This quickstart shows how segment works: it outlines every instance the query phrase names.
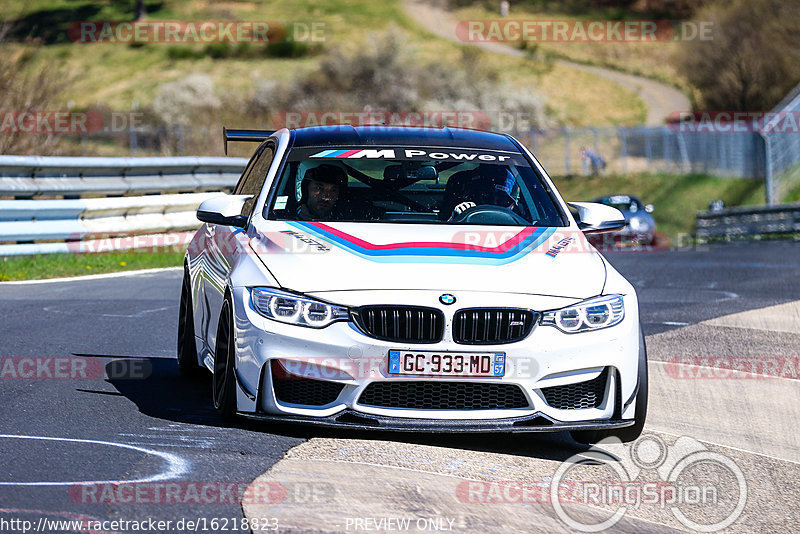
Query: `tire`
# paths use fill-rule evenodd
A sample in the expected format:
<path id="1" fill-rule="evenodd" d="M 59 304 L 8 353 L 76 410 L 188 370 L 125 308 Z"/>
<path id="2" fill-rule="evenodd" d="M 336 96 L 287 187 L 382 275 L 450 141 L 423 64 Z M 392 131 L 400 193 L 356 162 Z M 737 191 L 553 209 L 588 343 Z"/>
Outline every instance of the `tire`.
<path id="1" fill-rule="evenodd" d="M 220 315 L 217 332 L 214 359 L 212 385 L 213 404 L 221 418 L 225 421 L 230 421 L 235 418 L 236 408 L 236 392 L 234 362 L 235 362 L 234 353 L 235 344 L 231 342 L 233 320 L 230 301 L 226 295 Z"/>
<path id="2" fill-rule="evenodd" d="M 191 283 L 188 268 L 184 265 L 184 273 L 183 277 L 179 311 L 177 342 L 177 357 L 179 369 L 184 376 L 195 377 L 201 375 L 203 368 L 198 364 L 198 360 L 194 330 L 193 309 L 191 297 Z"/>
<path id="3" fill-rule="evenodd" d="M 648 378 L 646 348 L 643 334 L 640 328 L 639 337 L 639 364 L 638 375 L 639 389 L 637 393 L 635 404 L 635 423 L 631 426 L 617 429 L 605 430 L 571 431 L 572 438 L 579 443 L 588 444 L 596 443 L 608 437 L 615 437 L 624 442 L 632 442 L 639 438 L 644 428 L 647 413 L 648 395 Z"/>

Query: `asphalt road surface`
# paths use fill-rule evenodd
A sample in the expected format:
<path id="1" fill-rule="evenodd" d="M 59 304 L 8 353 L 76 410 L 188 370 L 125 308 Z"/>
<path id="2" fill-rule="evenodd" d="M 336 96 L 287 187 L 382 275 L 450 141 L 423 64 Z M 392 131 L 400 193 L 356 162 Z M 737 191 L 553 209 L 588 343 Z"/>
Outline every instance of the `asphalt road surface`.
<path id="1" fill-rule="evenodd" d="M 424 459 L 431 469 L 390 473 L 397 480 L 411 476 L 409 483 L 437 474 L 491 480 L 485 471 L 517 465 L 530 472 L 551 476 L 561 461 L 585 450 L 565 435 L 515 435 L 510 439 L 481 436 L 452 437 L 322 431 L 311 428 L 243 424 L 233 428 L 223 427 L 210 405 L 210 380 L 182 378 L 178 373 L 174 353 L 181 273 L 179 269 L 115 277 L 42 283 L 0 283 L 0 407 L 0 530 L 21 532 L 23 519 L 41 531 L 66 532 L 75 530 L 39 520 L 172 520 L 172 526 L 149 531 L 195 531 L 184 522 L 201 520 L 196 531 L 229 531 L 245 517 L 239 499 L 229 498 L 267 471 L 264 491 L 290 492 L 280 499 L 288 506 L 246 510 L 249 518 L 269 519 L 269 513 L 344 514 L 357 509 L 356 493 L 341 493 L 334 499 L 301 491 L 292 492 L 291 479 L 321 492 L 337 492 L 336 483 L 357 472 L 362 479 L 380 480 L 387 468 Z M 800 246 L 792 242 L 761 242 L 649 253 L 615 253 L 607 257 L 638 289 L 646 341 L 657 349 L 651 359 L 667 361 L 668 351 L 709 341 L 697 331 L 723 316 L 800 300 Z M 799 474 L 796 450 L 784 445 L 780 436 L 750 446 L 721 435 L 709 448 L 732 446 L 751 486 L 747 510 L 736 526 L 800 528 L 795 483 Z M 492 526 L 529 531 L 566 529 L 551 513 L 539 515 L 540 523 L 518 525 L 500 506 L 480 512 L 471 507 L 472 516 L 449 530 L 492 531 Z M 690 530 L 655 514 L 635 514 L 616 526 L 634 530 Z M 293 530 L 364 531 L 370 525 L 342 516 L 325 524 L 325 517 Z M 763 342 L 767 348 L 774 342 L 797 358 L 797 338 L 786 332 L 767 335 Z M 702 441 L 714 426 L 686 426 L 662 435 L 693 435 Z M 653 414 L 655 429 L 686 418 L 686 413 Z M 328 458 L 326 472 L 315 473 L 313 459 Z M 758 518 L 758 505 L 774 511 L 770 519 Z M 392 494 L 389 498 L 413 504 L 415 496 Z M 732 337 L 754 335 L 746 329 L 729 328 Z M 416 515 L 436 516 L 417 502 Z M 139 483 L 149 493 L 129 498 Z M 132 531 L 109 523 L 101 531 Z M 315 505 L 315 499 L 336 504 L 339 508 Z M 166 483 L 182 484 L 168 496 Z M 211 491 L 199 499 L 192 491 Z M 763 382 L 745 387 L 765 387 Z"/>

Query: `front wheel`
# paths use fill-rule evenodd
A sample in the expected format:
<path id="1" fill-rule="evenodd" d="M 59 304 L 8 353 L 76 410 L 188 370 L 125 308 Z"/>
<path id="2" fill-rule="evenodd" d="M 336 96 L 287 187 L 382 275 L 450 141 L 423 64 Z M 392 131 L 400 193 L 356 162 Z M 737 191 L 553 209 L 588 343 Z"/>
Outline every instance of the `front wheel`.
<path id="1" fill-rule="evenodd" d="M 639 360 L 638 379 L 639 389 L 637 393 L 635 404 L 635 423 L 631 426 L 619 429 L 576 431 L 569 432 L 573 439 L 579 443 L 588 444 L 596 443 L 608 437 L 615 437 L 624 442 L 632 442 L 639 438 L 644 428 L 647 413 L 648 395 L 648 377 L 646 349 L 643 333 L 640 328 L 639 337 Z"/>
<path id="2" fill-rule="evenodd" d="M 218 325 L 214 357 L 212 387 L 213 401 L 214 407 L 223 420 L 229 421 L 233 419 L 236 411 L 235 366 L 234 350 L 235 344 L 232 338 L 233 326 L 232 307 L 227 297 L 223 304 Z"/>
<path id="3" fill-rule="evenodd" d="M 184 376 L 189 376 L 194 377 L 199 375 L 202 369 L 198 362 L 194 328 L 193 309 L 191 291 L 191 281 L 188 270 L 185 265 L 183 279 L 179 310 L 177 345 L 177 357 L 179 369 Z"/>

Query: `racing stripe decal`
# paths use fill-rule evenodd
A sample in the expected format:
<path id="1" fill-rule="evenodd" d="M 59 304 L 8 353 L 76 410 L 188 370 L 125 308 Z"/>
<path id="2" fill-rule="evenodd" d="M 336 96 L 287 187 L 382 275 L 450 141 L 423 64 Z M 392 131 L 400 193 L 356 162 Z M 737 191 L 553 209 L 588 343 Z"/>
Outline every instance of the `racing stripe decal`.
<path id="1" fill-rule="evenodd" d="M 419 262 L 426 263 L 461 263 L 502 265 L 518 260 L 540 246 L 557 229 L 550 227 L 526 227 L 510 239 L 495 247 L 487 247 L 464 243 L 442 242 L 406 242 L 377 245 L 343 232 L 323 223 L 301 222 L 288 222 L 291 226 L 308 233 L 329 243 L 368 260 L 385 263 Z"/>
<path id="2" fill-rule="evenodd" d="M 341 154 L 345 152 L 345 150 L 337 150 L 334 149 L 330 150 L 325 150 L 321 152 L 309 156 L 313 158 L 330 157 L 337 157 Z"/>
<path id="3" fill-rule="evenodd" d="M 347 150 L 342 153 L 335 156 L 337 158 L 347 158 L 351 156 L 361 152 L 361 150 Z"/>

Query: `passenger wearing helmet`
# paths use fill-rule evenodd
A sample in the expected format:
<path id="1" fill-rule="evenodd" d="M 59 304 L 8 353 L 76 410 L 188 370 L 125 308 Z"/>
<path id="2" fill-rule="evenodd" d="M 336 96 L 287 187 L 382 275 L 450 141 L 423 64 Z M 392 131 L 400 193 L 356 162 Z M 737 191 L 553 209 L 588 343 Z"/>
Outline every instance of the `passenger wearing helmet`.
<path id="1" fill-rule="evenodd" d="M 464 186 L 463 200 L 454 207 L 452 216 L 456 216 L 473 207 L 483 205 L 492 205 L 513 210 L 518 205 L 515 197 L 516 181 L 509 168 L 501 165 L 480 164 L 473 172 L 471 176 Z"/>
<path id="2" fill-rule="evenodd" d="M 328 164 L 323 164 L 316 167 L 306 170 L 301 185 L 301 195 L 300 204 L 297 211 L 297 215 L 300 220 L 337 219 L 337 203 L 343 190 L 347 183 L 347 176 L 344 170 L 340 167 Z"/>

